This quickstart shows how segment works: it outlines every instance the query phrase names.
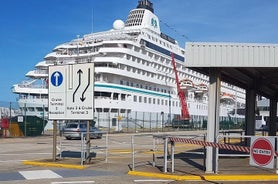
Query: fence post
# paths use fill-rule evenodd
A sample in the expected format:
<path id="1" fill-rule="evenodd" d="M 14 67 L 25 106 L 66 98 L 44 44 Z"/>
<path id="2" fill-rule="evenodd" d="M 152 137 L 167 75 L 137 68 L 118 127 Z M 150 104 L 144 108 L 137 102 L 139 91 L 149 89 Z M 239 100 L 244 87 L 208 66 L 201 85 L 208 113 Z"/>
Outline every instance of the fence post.
<path id="1" fill-rule="evenodd" d="M 156 145 L 155 147 L 156 143 L 156 139 L 157 138 L 153 137 L 153 159 L 152 166 L 155 167 L 156 163 L 155 157 Z"/>
<path id="2" fill-rule="evenodd" d="M 109 142 L 108 137 L 109 139 L 108 135 L 109 135 L 107 131 L 106 134 L 106 146 L 105 157 L 105 161 L 107 164 L 108 160 L 108 140 Z"/>
<path id="3" fill-rule="evenodd" d="M 171 160 L 172 166 L 171 164 L 172 168 L 171 166 L 171 172 L 174 173 L 174 153 L 175 155 L 174 150 L 175 142 L 173 141 L 171 141 Z"/>
<path id="4" fill-rule="evenodd" d="M 136 170 L 135 169 L 135 159 L 134 146 L 134 135 L 132 135 L 131 138 L 132 152 L 132 171 Z"/>
<path id="5" fill-rule="evenodd" d="M 163 168 L 164 173 L 167 173 L 167 160 L 168 146 L 168 137 L 165 137 L 164 140 L 164 170 Z"/>

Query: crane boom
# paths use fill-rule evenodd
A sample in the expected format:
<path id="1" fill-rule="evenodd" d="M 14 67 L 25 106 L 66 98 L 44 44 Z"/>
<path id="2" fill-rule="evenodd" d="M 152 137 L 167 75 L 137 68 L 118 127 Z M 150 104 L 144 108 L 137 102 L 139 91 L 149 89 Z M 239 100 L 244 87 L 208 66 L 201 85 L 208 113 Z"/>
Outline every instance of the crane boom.
<path id="1" fill-rule="evenodd" d="M 173 68 L 175 74 L 175 78 L 177 86 L 177 90 L 181 106 L 181 119 L 184 120 L 189 120 L 190 118 L 190 117 L 187 105 L 186 100 L 185 92 L 181 89 L 180 84 L 179 78 L 178 77 L 178 73 L 176 67 L 176 63 L 174 57 L 174 53 L 171 53 L 172 62 Z"/>

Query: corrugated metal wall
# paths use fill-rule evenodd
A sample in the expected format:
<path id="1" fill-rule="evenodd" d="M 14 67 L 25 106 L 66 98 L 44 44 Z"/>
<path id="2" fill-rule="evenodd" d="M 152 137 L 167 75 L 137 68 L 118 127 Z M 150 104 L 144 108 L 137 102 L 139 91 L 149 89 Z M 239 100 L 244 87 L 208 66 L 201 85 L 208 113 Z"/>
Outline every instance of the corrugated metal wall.
<path id="1" fill-rule="evenodd" d="M 186 64 L 189 67 L 278 67 L 278 44 L 263 44 L 241 43 L 235 43 L 201 42 L 186 42 L 185 52 Z"/>

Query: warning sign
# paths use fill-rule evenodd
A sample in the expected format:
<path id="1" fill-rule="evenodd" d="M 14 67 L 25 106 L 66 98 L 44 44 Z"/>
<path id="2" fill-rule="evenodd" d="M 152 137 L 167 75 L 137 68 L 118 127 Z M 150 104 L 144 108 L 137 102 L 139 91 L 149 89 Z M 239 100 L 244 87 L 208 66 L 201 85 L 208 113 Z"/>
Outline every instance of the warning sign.
<path id="1" fill-rule="evenodd" d="M 275 153 L 274 149 L 274 145 L 275 141 L 274 137 L 257 137 L 253 136 L 254 137 L 251 137 L 250 157 L 250 165 L 263 167 L 270 168 L 274 168 L 274 153 Z"/>

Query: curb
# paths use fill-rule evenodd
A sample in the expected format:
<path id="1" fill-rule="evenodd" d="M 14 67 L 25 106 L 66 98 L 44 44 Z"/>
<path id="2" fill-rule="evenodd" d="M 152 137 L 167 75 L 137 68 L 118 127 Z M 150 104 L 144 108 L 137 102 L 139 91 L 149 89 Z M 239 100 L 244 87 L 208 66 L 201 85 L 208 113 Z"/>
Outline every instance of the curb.
<path id="1" fill-rule="evenodd" d="M 59 167 L 63 168 L 76 169 L 85 169 L 86 167 L 87 166 L 80 165 L 68 164 L 64 164 L 51 162 L 35 161 L 24 160 L 23 162 L 22 160 L 22 164 L 27 165 L 43 166 L 44 167 Z"/>
<path id="2" fill-rule="evenodd" d="M 278 181 L 278 175 L 273 174 L 267 175 L 235 175 L 237 174 L 229 175 L 185 175 L 179 176 L 181 175 L 176 175 L 157 173 L 152 173 L 136 171 L 129 171 L 128 174 L 131 175 L 147 177 L 152 177 L 164 179 L 177 180 L 182 181 L 180 180 L 193 181 Z"/>

